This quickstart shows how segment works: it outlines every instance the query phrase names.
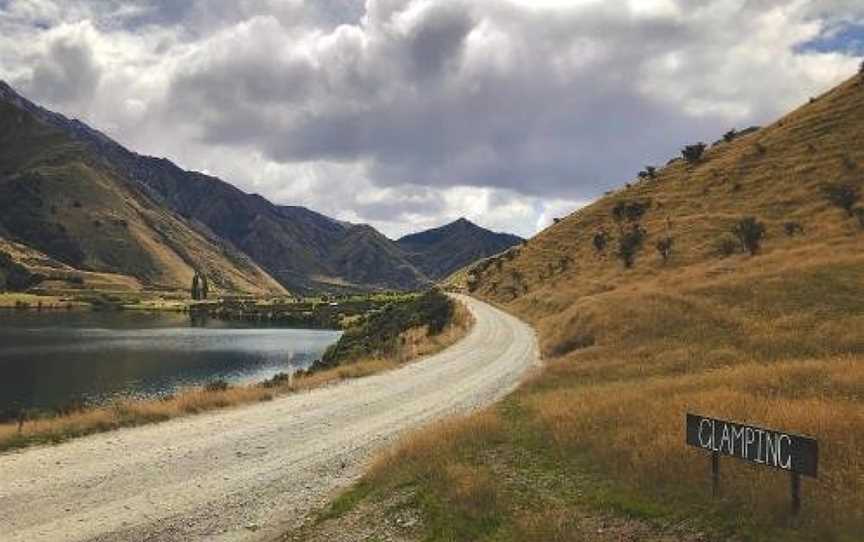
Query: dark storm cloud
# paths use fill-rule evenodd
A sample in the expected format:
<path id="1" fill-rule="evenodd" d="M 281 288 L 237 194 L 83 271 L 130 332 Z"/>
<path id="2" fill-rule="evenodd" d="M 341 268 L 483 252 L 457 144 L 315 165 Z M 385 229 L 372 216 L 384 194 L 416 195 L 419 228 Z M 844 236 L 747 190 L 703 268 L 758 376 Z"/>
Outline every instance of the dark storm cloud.
<path id="1" fill-rule="evenodd" d="M 101 77 L 101 70 L 96 64 L 92 50 L 85 40 L 69 36 L 55 39 L 50 45 L 47 52 L 34 67 L 30 87 L 35 98 L 54 103 L 72 103 L 91 99 Z"/>
<path id="2" fill-rule="evenodd" d="M 284 31 L 276 21 L 254 23 L 255 31 L 222 37 L 175 77 L 170 94 L 172 111 L 198 125 L 202 139 L 212 144 L 249 145 L 280 162 L 370 159 L 374 178 L 381 185 L 498 186 L 533 194 L 584 197 L 630 176 L 646 159 L 661 157 L 693 136 L 699 126 L 716 124 L 716 119 L 682 120 L 676 104 L 650 102 L 633 85 L 646 55 L 690 38 L 687 27 L 665 20 L 649 20 L 636 27 L 613 10 L 574 12 L 555 19 L 501 7 L 482 14 L 469 2 L 416 3 L 414 10 L 389 6 L 371 10 L 364 25 L 341 30 L 316 43 L 314 55 L 271 54 L 281 49 L 267 37 Z M 500 51 L 482 44 L 483 32 L 499 33 L 509 58 L 495 60 Z M 469 36 L 476 30 L 479 41 L 472 58 L 466 58 Z"/>

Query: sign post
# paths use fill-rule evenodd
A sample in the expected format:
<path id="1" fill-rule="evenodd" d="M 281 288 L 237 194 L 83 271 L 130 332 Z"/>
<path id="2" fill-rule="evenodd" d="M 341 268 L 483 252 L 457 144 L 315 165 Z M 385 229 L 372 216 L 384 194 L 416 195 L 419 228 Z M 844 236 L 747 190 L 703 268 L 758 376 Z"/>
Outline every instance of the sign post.
<path id="1" fill-rule="evenodd" d="M 719 464 L 720 456 L 718 452 L 712 452 L 711 462 L 712 466 L 712 496 L 716 499 L 719 495 Z"/>
<path id="2" fill-rule="evenodd" d="M 808 437 L 696 415 L 687 413 L 686 418 L 686 443 L 691 446 L 703 449 L 711 452 L 712 478 L 712 492 L 714 497 L 719 496 L 719 460 L 721 455 L 729 456 L 774 468 L 790 472 L 791 511 L 793 516 L 797 516 L 801 507 L 801 475 L 817 478 L 818 454 L 818 441 Z"/>

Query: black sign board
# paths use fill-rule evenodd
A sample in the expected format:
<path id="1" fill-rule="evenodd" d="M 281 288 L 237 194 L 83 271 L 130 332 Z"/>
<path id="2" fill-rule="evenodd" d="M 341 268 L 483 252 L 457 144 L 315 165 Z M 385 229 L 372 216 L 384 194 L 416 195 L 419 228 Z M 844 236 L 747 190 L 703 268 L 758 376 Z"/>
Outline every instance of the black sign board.
<path id="1" fill-rule="evenodd" d="M 691 414 L 686 415 L 686 441 L 688 445 L 700 448 L 715 454 L 730 456 L 805 476 L 817 477 L 818 451 L 818 442 L 811 438 L 758 427 L 735 423 Z"/>

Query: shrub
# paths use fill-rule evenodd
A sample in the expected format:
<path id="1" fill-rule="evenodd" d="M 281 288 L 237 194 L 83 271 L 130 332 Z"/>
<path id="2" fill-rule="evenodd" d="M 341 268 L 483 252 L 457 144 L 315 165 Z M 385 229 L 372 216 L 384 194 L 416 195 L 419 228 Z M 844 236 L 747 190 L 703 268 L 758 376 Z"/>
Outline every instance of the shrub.
<path id="1" fill-rule="evenodd" d="M 723 134 L 723 140 L 728 143 L 734 140 L 738 134 L 736 130 L 737 129 L 731 129 L 727 132 Z"/>
<path id="2" fill-rule="evenodd" d="M 634 264 L 636 255 L 638 251 L 642 246 L 647 232 L 638 224 L 633 224 L 631 228 L 627 231 L 622 233 L 618 240 L 619 244 L 616 255 L 622 262 L 626 268 L 631 268 Z"/>
<path id="3" fill-rule="evenodd" d="M 226 391 L 231 387 L 226 380 L 218 379 L 207 383 L 203 389 L 207 392 L 222 392 Z"/>
<path id="4" fill-rule="evenodd" d="M 667 262 L 672 253 L 672 249 L 674 241 L 670 235 L 665 238 L 658 240 L 655 246 L 663 261 L 665 264 Z"/>
<path id="5" fill-rule="evenodd" d="M 0 251 L 0 290 L 20 291 L 24 291 L 36 285 L 45 278 L 41 275 L 32 273 L 24 266 L 18 263 L 6 252 Z"/>
<path id="6" fill-rule="evenodd" d="M 739 241 L 743 249 L 754 255 L 758 253 L 766 231 L 765 226 L 754 217 L 743 217 L 734 227 L 732 232 Z"/>
<path id="7" fill-rule="evenodd" d="M 864 228 L 864 208 L 859 207 L 859 208 L 854 209 L 854 214 L 857 218 L 860 226 L 863 230 Z"/>
<path id="8" fill-rule="evenodd" d="M 625 200 L 620 201 L 613 207 L 612 212 L 613 217 L 618 223 L 626 219 L 628 222 L 638 222 L 645 214 L 651 205 L 650 201 L 641 202 L 637 201 L 628 202 Z"/>
<path id="9" fill-rule="evenodd" d="M 845 210 L 850 217 L 853 215 L 853 209 L 860 199 L 860 192 L 858 188 L 849 184 L 836 184 L 834 185 L 828 185 L 823 188 L 826 198 L 834 205 Z"/>
<path id="10" fill-rule="evenodd" d="M 704 143 L 700 142 L 695 144 L 685 146 L 682 150 L 682 157 L 689 163 L 695 163 L 699 161 L 702 157 L 706 148 L 706 144 Z"/>
<path id="11" fill-rule="evenodd" d="M 732 234 L 725 234 L 716 242 L 716 252 L 723 257 L 727 257 L 732 255 L 737 252 L 739 245 L 738 241 Z"/>
<path id="12" fill-rule="evenodd" d="M 291 379 L 291 375 L 283 372 L 279 372 L 269 379 L 265 380 L 261 384 L 261 386 L 267 388 L 272 388 L 280 386 L 289 383 Z"/>
<path id="13" fill-rule="evenodd" d="M 608 243 L 608 235 L 605 230 L 601 230 L 596 232 L 593 238 L 593 244 L 596 252 L 600 253 L 604 251 Z"/>
<path id="14" fill-rule="evenodd" d="M 804 231 L 803 226 L 797 222 L 792 221 L 784 223 L 784 230 L 787 236 L 792 237 L 796 235 L 803 235 Z"/>
<path id="15" fill-rule="evenodd" d="M 641 179 L 652 179 L 656 178 L 656 174 L 657 170 L 655 166 L 650 166 L 645 166 L 645 169 L 638 173 L 638 177 Z"/>
<path id="16" fill-rule="evenodd" d="M 438 289 L 432 289 L 412 301 L 392 303 L 379 312 L 372 314 L 363 325 L 350 328 L 340 338 L 338 342 L 330 347 L 324 354 L 321 361 L 312 365 L 312 371 L 334 367 L 368 358 L 391 355 L 396 351 L 401 334 L 412 328 L 426 326 L 430 335 L 439 335 L 452 320 L 455 312 L 454 302 Z M 498 288 L 492 283 L 493 290 Z"/>
<path id="17" fill-rule="evenodd" d="M 563 272 L 568 270 L 569 266 L 572 261 L 572 257 L 566 255 L 560 257 L 558 262 L 560 270 Z"/>

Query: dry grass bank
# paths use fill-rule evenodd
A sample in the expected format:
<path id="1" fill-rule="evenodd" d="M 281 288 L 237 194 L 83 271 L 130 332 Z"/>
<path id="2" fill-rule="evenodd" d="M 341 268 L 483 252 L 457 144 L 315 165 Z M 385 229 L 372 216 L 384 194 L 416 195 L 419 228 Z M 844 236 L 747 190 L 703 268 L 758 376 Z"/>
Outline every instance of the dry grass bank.
<path id="1" fill-rule="evenodd" d="M 77 301 L 70 297 L 64 296 L 42 295 L 37 295 L 25 293 L 0 292 L 0 308 L 7 309 L 11 308 L 20 309 L 68 309 L 85 308 L 91 306 L 87 303 Z"/>
<path id="2" fill-rule="evenodd" d="M 26 420 L 20 428 L 18 422 L 0 423 L 0 451 L 47 443 L 56 443 L 89 434 L 165 421 L 178 417 L 212 410 L 271 400 L 281 395 L 306 391 L 345 380 L 363 377 L 397 368 L 403 364 L 438 352 L 457 342 L 467 334 L 473 324 L 473 317 L 463 304 L 456 303 L 454 315 L 450 324 L 437 336 L 429 337 L 424 327 L 412 329 L 404 334 L 405 338 L 395 357 L 384 359 L 364 359 L 341 367 L 308 373 L 298 373 L 293 379 L 283 375 L 270 381 L 254 385 L 212 389 L 200 388 L 183 390 L 165 399 L 143 400 L 120 400 L 104 406 L 74 411 L 59 415 Z"/>
<path id="3" fill-rule="evenodd" d="M 844 185 L 864 194 L 864 79 L 857 77 L 761 131 L 710 148 L 699 163 L 676 162 L 571 215 L 521 246 L 455 277 L 463 286 L 531 322 L 537 330 L 548 366 L 497 409 L 411 438 L 385 459 L 386 467 L 373 470 L 366 482 L 370 494 L 410 485 L 427 520 L 429 540 L 577 540 L 603 537 L 586 534 L 584 522 L 555 520 L 585 511 L 638 519 L 676 540 L 705 529 L 708 537 L 753 540 L 861 540 L 864 520 L 864 223 L 829 200 L 824 187 Z M 688 411 L 811 435 L 820 441 L 820 477 L 803 481 L 804 507 L 800 521 L 789 521 L 789 474 L 727 458 L 722 461 L 722 498 L 710 498 L 709 458 L 684 444 L 684 416 Z M 646 234 L 630 269 L 618 258 L 619 242 L 633 225 L 613 219 L 616 205 L 643 202 L 646 214 L 636 219 Z M 744 216 L 754 216 L 768 228 L 757 255 L 721 253 L 719 246 L 732 235 L 732 227 Z M 672 256 L 665 262 L 654 245 L 669 236 L 674 240 Z M 610 233 L 606 248 L 598 251 L 592 241 L 601 228 Z M 532 525 L 545 535 L 530 535 Z"/>

